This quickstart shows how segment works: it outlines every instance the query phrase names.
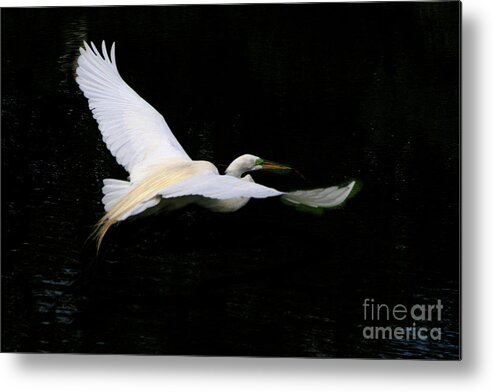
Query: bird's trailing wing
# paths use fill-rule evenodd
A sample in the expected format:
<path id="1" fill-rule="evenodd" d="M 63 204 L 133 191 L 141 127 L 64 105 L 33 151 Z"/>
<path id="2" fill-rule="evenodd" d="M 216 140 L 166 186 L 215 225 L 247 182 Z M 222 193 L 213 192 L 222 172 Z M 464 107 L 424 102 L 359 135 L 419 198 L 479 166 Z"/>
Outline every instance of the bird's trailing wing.
<path id="1" fill-rule="evenodd" d="M 115 60 L 115 44 L 113 43 L 109 56 L 103 40 L 101 55 L 92 42 L 90 47 L 85 41 L 78 61 L 77 76 L 76 80 L 88 101 L 94 117 L 97 121 L 104 140 L 108 148 L 119 163 L 129 172 L 131 176 L 143 168 L 172 159 L 191 160 L 187 154 L 175 138 L 163 117 L 148 103 L 143 99 L 123 80 L 118 71 Z"/>
<path id="2" fill-rule="evenodd" d="M 192 177 L 178 184 L 173 185 L 160 191 L 159 194 L 164 198 L 171 198 L 196 195 L 214 199 L 224 200 L 238 198 L 242 197 L 247 198 L 264 198 L 280 196 L 282 199 L 290 204 L 298 205 L 302 205 L 315 208 L 328 208 L 335 207 L 343 203 L 351 193 L 355 185 L 354 181 L 347 185 L 342 187 L 336 186 L 325 188 L 321 188 L 310 190 L 305 190 L 290 192 L 282 192 L 272 188 L 253 182 L 226 175 L 205 174 Z"/>

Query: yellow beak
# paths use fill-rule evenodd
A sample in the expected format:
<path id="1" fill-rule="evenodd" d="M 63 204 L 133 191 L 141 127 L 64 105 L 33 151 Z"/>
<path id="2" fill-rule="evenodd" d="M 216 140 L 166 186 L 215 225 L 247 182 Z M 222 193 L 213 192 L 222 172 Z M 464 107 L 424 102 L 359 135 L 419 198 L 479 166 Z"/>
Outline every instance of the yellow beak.
<path id="1" fill-rule="evenodd" d="M 263 170 L 282 171 L 287 171 L 292 170 L 292 168 L 288 166 L 264 160 L 262 164 L 261 165 Z"/>

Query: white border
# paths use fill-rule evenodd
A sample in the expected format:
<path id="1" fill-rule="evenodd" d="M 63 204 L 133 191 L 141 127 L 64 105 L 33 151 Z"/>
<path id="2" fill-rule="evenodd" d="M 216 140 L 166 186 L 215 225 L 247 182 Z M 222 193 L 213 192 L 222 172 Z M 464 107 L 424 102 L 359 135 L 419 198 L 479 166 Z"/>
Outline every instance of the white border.
<path id="1" fill-rule="evenodd" d="M 493 24 L 491 20 L 493 4 L 492 0 L 464 0 L 463 6 L 463 256 L 463 362 L 340 360 L 165 357 L 125 356 L 54 355 L 30 355 L 0 354 L 0 385 L 4 391 L 97 391 L 101 390 L 142 391 L 157 389 L 164 391 L 242 391 L 261 390 L 305 391 L 336 389 L 374 391 L 418 391 L 422 390 L 473 391 L 485 391 L 492 385 L 490 353 L 492 353 L 493 319 L 492 297 L 493 256 L 490 244 L 493 240 L 492 216 L 493 204 L 493 100 L 491 96 L 493 73 Z M 137 4 L 129 1 L 1 1 L 0 6 L 25 6 Z M 199 1 L 159 1 L 147 0 L 139 4 L 162 4 L 169 3 L 189 4 L 204 3 Z M 213 3 L 235 3 L 230 0 Z"/>

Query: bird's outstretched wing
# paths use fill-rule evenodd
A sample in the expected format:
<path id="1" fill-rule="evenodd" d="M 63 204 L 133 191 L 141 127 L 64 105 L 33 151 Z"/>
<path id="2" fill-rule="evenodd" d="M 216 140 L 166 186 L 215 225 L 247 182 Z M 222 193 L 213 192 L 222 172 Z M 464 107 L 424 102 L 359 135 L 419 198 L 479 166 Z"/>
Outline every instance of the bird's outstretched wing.
<path id="1" fill-rule="evenodd" d="M 337 206 L 343 203 L 351 193 L 355 185 L 355 181 L 345 186 L 335 186 L 327 188 L 323 188 L 290 192 L 282 192 L 272 188 L 253 182 L 226 175 L 205 174 L 196 176 L 162 190 L 159 194 L 164 198 L 172 198 L 184 196 L 198 195 L 209 198 L 223 200 L 242 197 L 251 198 L 264 198 L 280 196 L 285 201 L 291 204 L 308 206 L 314 208 L 329 208 Z"/>
<path id="2" fill-rule="evenodd" d="M 164 189 L 158 193 L 164 198 L 172 198 L 184 196 L 190 196 L 195 195 L 215 199 L 223 200 L 243 197 L 250 198 L 266 198 L 271 197 L 280 196 L 284 193 L 272 188 L 266 186 L 227 175 L 207 174 L 194 176 L 180 183 Z"/>
<path id="3" fill-rule="evenodd" d="M 143 99 L 123 80 L 118 71 L 115 60 L 115 46 L 113 42 L 109 56 L 103 40 L 101 55 L 92 42 L 91 47 L 84 41 L 85 48 L 80 48 L 76 80 L 88 101 L 94 117 L 97 121 L 104 140 L 108 148 L 119 164 L 125 167 L 131 176 L 143 168 L 172 159 L 191 160 L 174 136 L 163 117 L 148 103 Z"/>

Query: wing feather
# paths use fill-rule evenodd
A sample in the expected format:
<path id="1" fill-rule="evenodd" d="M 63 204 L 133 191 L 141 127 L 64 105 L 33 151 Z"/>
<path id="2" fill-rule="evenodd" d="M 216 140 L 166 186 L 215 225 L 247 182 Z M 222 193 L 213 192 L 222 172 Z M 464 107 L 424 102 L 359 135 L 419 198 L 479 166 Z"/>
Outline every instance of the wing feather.
<path id="1" fill-rule="evenodd" d="M 115 43 L 111 47 L 109 56 L 103 40 L 101 54 L 92 41 L 90 46 L 84 41 L 84 48 L 80 48 L 76 80 L 89 102 L 89 106 L 98 124 L 104 140 L 108 148 L 119 164 L 125 167 L 132 177 L 140 170 L 148 166 L 172 160 L 191 160 L 174 136 L 163 117 L 149 104 L 136 93 L 121 77 L 116 66 L 115 55 Z"/>
<path id="2" fill-rule="evenodd" d="M 349 184 L 341 187 L 337 186 L 334 186 L 326 188 L 321 188 L 310 190 L 306 190 L 289 192 L 283 195 L 282 199 L 294 205 L 303 205 L 315 208 L 329 208 L 337 206 L 344 202 L 351 193 L 355 185 L 354 181 Z"/>
<path id="3" fill-rule="evenodd" d="M 227 175 L 204 174 L 192 177 L 180 183 L 162 190 L 159 194 L 164 198 L 171 198 L 196 195 L 220 200 L 231 199 L 242 197 L 251 198 L 265 198 L 279 196 L 284 193 L 275 189 Z"/>
<path id="4" fill-rule="evenodd" d="M 264 198 L 281 196 L 283 200 L 295 205 L 300 204 L 316 208 L 328 208 L 337 206 L 344 202 L 351 193 L 356 182 L 341 187 L 337 186 L 307 190 L 288 192 L 282 192 L 272 188 L 253 182 L 226 175 L 204 174 L 189 178 L 179 183 L 164 189 L 157 194 L 164 198 L 173 198 L 177 197 L 197 195 L 209 198 L 222 200 L 231 199 L 242 197 L 249 198 Z"/>

